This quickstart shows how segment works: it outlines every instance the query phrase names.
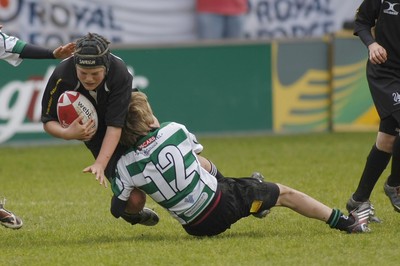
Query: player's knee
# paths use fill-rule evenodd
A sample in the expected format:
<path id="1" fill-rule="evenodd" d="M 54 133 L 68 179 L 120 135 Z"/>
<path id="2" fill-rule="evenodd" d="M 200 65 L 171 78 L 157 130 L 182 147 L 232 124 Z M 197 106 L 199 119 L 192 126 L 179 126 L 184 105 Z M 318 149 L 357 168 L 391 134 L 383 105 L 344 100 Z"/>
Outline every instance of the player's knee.
<path id="1" fill-rule="evenodd" d="M 125 211 L 126 212 L 131 214 L 135 213 L 139 213 L 144 207 L 146 202 L 146 194 L 142 191 L 138 189 L 134 189 L 131 193 L 126 206 Z"/>
<path id="2" fill-rule="evenodd" d="M 393 145 L 396 138 L 396 136 L 391 135 L 381 132 L 379 132 L 376 141 L 376 148 L 381 151 L 388 153 L 392 153 L 393 149 Z"/>
<path id="3" fill-rule="evenodd" d="M 286 206 L 290 201 L 291 203 L 291 199 L 293 196 L 297 191 L 287 186 L 280 184 L 277 183 L 278 186 L 280 191 L 279 196 L 276 203 L 276 206 Z"/>

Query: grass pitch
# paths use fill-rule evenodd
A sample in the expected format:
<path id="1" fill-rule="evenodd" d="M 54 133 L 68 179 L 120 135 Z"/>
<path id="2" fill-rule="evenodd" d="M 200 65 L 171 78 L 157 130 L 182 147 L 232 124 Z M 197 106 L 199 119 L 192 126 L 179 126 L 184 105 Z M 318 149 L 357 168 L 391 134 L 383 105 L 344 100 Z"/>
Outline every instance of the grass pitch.
<path id="1" fill-rule="evenodd" d="M 162 219 L 156 227 L 132 226 L 120 219 L 113 218 L 109 212 L 111 191 L 100 186 L 92 175 L 82 173 L 82 169 L 93 162 L 91 156 L 83 145 L 78 145 L 18 148 L 4 147 L 0 148 L 0 195 L 8 197 L 6 207 L 24 219 L 24 226 L 19 230 L 0 228 L 0 264 L 9 265 L 251 265 L 370 265 L 378 263 L 382 265 L 397 265 L 400 215 L 393 210 L 382 189 L 389 167 L 378 182 L 371 198 L 378 216 L 383 220 L 383 224 L 371 224 L 372 232 L 368 234 L 350 235 L 332 229 L 322 222 L 306 218 L 286 208 L 273 208 L 271 213 L 263 220 L 251 217 L 240 220 L 228 231 L 216 237 L 200 238 L 189 236 L 170 215 L 148 198 L 147 206 L 155 209 Z M 205 148 L 203 155 L 211 159 L 225 176 L 248 176 L 255 170 L 262 172 L 269 181 L 282 183 L 304 192 L 332 207 L 337 207 L 344 210 L 346 202 L 358 183 L 367 155 L 375 139 L 375 133 L 336 133 L 332 134 L 314 134 L 285 136 L 205 137 L 198 138 Z"/>

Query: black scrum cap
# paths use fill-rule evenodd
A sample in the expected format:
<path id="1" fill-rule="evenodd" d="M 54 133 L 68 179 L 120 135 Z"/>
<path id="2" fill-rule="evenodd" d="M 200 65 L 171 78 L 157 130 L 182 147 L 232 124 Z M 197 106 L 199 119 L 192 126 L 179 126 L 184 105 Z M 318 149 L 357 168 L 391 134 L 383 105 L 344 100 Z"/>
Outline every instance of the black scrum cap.
<path id="1" fill-rule="evenodd" d="M 110 43 L 107 39 L 100 35 L 95 33 L 89 33 L 76 41 L 76 48 L 74 54 L 75 64 L 76 64 L 82 67 L 91 68 L 102 66 L 104 66 L 108 72 L 109 66 L 109 53 L 110 55 L 109 47 L 109 43 Z"/>

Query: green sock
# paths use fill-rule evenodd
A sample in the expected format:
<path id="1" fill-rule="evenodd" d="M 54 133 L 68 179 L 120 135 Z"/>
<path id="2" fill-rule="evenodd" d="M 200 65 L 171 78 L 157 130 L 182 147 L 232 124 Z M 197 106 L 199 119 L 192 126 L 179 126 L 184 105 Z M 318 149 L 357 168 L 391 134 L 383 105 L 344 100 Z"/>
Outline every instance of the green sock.
<path id="1" fill-rule="evenodd" d="M 327 222 L 326 223 L 332 228 L 336 228 L 337 225 L 339 221 L 341 215 L 342 215 L 341 211 L 337 209 L 333 209 L 331 214 Z"/>
<path id="2" fill-rule="evenodd" d="M 354 223 L 354 217 L 345 215 L 338 209 L 333 209 L 331 214 L 327 222 L 326 223 L 332 228 L 338 229 L 342 231 L 346 231 L 347 228 Z"/>

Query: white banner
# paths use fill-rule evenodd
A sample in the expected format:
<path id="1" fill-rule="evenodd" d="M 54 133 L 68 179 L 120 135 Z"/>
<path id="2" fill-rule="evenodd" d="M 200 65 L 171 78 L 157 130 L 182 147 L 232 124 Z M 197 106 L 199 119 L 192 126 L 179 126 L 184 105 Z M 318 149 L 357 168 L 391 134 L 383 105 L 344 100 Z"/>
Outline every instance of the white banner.
<path id="1" fill-rule="evenodd" d="M 3 24 L 3 31 L 18 36 L 24 40 L 32 43 L 49 46 L 54 46 L 74 40 L 90 32 L 100 33 L 114 43 L 153 43 L 180 42 L 195 39 L 194 12 L 194 0 L 70 0 L 66 1 L 54 0 L 11 0 L 7 1 L 0 1 L 0 24 Z"/>
<path id="2" fill-rule="evenodd" d="M 354 19 L 355 13 L 362 0 L 249 0 L 250 8 L 245 27 L 245 34 L 247 38 L 254 39 L 300 38 L 305 37 L 318 37 L 341 30 L 345 21 Z"/>
<path id="3" fill-rule="evenodd" d="M 0 22 L 4 27 L 4 32 L 18 36 L 27 42 L 52 47 L 75 40 L 89 32 L 97 32 L 108 38 L 112 43 L 131 44 L 155 44 L 192 41 L 196 40 L 195 13 L 195 0 L 70 0 L 66 1 L 56 0 L 11 0 L 7 1 L 0 1 Z M 340 30 L 344 21 L 352 19 L 358 6 L 363 0 L 249 0 L 250 10 L 245 22 L 245 29 L 246 37 L 250 39 L 262 39 L 308 37 L 317 37 Z"/>

